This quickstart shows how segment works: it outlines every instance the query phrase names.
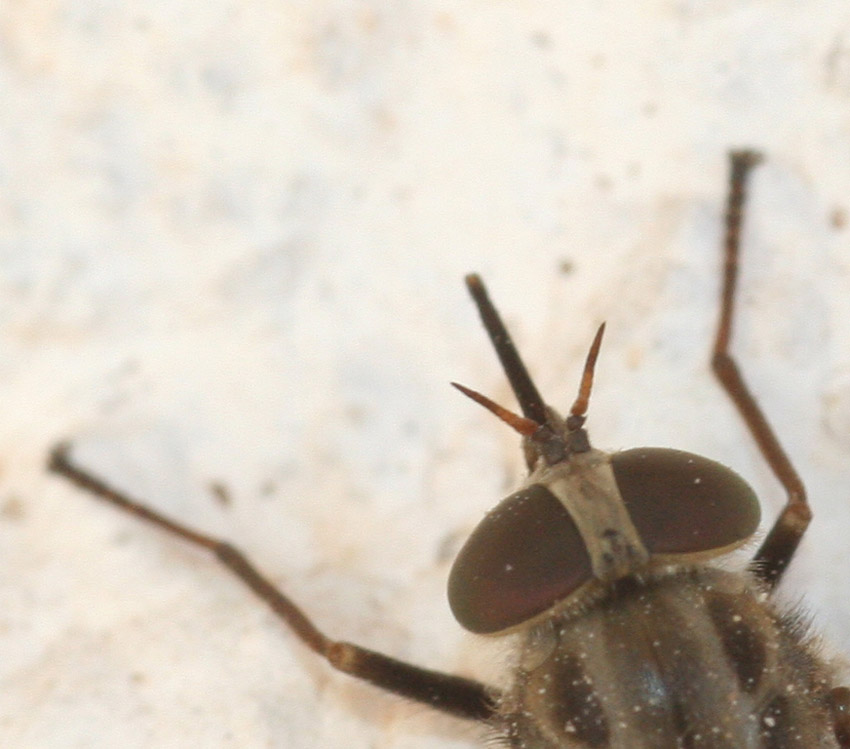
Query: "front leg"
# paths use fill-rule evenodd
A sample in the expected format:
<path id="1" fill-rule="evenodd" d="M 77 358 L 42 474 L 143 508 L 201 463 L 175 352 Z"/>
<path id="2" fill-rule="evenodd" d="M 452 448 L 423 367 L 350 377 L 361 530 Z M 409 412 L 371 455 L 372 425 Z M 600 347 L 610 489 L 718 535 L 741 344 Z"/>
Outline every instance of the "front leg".
<path id="1" fill-rule="evenodd" d="M 223 565 L 272 609 L 305 645 L 322 657 L 335 669 L 371 683 L 380 688 L 464 719 L 486 722 L 494 715 L 498 698 L 495 691 L 476 681 L 422 668 L 358 646 L 328 638 L 295 603 L 279 590 L 236 548 L 226 542 L 210 537 L 173 520 L 115 489 L 77 465 L 69 458 L 69 445 L 61 444 L 51 452 L 48 468 L 96 497 L 122 510 L 138 517 L 190 543 L 212 552 Z"/>

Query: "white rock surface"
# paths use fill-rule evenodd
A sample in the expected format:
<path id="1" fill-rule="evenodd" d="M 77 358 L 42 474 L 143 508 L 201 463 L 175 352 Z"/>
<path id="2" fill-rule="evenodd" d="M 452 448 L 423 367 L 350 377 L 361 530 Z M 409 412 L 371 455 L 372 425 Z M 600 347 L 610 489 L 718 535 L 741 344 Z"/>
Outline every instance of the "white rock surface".
<path id="1" fill-rule="evenodd" d="M 73 438 L 86 465 L 176 517 L 239 544 L 332 634 L 434 667 L 498 680 L 503 649 L 461 634 L 445 603 L 443 589 L 452 554 L 475 523 L 521 474 L 513 435 L 446 385 L 456 379 L 509 404 L 506 385 L 460 281 L 470 269 L 484 274 L 543 390 L 555 404 L 571 401 L 585 349 L 599 321 L 609 322 L 588 426 L 598 446 L 668 445 L 692 449 L 730 464 L 754 483 L 771 518 L 783 497 L 706 367 L 718 285 L 719 237 L 728 147 L 748 145 L 766 152 L 752 189 L 737 349 L 752 384 L 809 485 L 817 519 L 782 592 L 790 600 L 804 599 L 836 650 L 850 652 L 846 538 L 850 527 L 850 13 L 837 2 L 346 2 L 57 2 L 0 5 L 0 747 L 177 747 L 420 749 L 479 746 L 475 730 L 331 673 L 207 557 L 44 474 L 45 453 L 58 439 Z"/>

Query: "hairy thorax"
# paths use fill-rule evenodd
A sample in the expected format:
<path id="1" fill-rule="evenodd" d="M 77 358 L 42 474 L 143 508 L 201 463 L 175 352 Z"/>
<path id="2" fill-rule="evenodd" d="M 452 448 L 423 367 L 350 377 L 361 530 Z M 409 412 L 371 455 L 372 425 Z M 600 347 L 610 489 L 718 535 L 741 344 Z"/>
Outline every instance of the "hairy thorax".
<path id="1" fill-rule="evenodd" d="M 643 580 L 627 578 L 618 582 L 577 616 L 552 615 L 525 636 L 515 687 L 502 699 L 501 714 L 512 746 L 518 749 L 827 749 L 836 747 L 828 701 L 830 680 L 812 651 L 812 645 L 798 616 L 780 614 L 748 576 L 701 567 Z"/>

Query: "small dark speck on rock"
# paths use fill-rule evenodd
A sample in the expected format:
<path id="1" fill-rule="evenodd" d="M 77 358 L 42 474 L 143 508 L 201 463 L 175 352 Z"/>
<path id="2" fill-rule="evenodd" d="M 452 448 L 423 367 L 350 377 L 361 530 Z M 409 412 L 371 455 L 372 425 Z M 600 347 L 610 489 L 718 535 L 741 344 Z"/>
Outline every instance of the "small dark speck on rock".
<path id="1" fill-rule="evenodd" d="M 228 488 L 224 483 L 217 481 L 211 481 L 207 487 L 219 504 L 226 507 L 232 505 L 232 497 Z"/>
<path id="2" fill-rule="evenodd" d="M 20 521 L 25 515 L 23 502 L 18 497 L 10 496 L 5 499 L 0 505 L 0 518 L 12 521 Z"/>

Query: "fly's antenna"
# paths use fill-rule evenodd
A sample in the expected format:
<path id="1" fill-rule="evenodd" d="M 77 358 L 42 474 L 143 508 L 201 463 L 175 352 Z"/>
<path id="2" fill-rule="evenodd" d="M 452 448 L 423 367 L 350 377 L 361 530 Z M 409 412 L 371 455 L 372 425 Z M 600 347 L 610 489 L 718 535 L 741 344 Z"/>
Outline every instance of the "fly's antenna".
<path id="1" fill-rule="evenodd" d="M 531 438 L 540 429 L 541 425 L 531 419 L 520 416 L 501 406 L 482 394 L 453 381 L 452 386 L 471 399 L 488 410 L 513 429 L 523 436 Z"/>
<path id="2" fill-rule="evenodd" d="M 602 323 L 598 329 L 587 356 L 581 380 L 577 397 L 570 410 L 570 415 L 567 420 L 567 427 L 571 432 L 581 428 L 585 422 L 593 383 L 595 365 L 598 357 L 605 328 L 605 323 Z"/>
<path id="3" fill-rule="evenodd" d="M 505 373 L 519 403 L 524 416 L 539 425 L 546 425 L 547 417 L 545 404 L 520 357 L 512 340 L 501 318 L 490 299 L 482 279 L 476 274 L 468 274 L 464 280 L 479 312 L 482 321 L 501 363 Z"/>

